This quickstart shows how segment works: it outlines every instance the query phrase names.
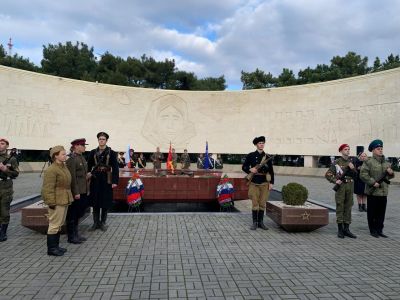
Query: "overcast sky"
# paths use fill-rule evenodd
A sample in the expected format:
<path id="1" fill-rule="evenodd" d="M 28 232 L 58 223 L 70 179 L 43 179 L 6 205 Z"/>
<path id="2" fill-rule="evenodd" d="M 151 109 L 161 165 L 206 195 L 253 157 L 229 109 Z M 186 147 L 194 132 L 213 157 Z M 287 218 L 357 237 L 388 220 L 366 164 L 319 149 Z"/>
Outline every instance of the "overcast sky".
<path id="1" fill-rule="evenodd" d="M 321 63 L 328 64 L 333 55 L 345 55 L 349 50 L 368 57 L 371 66 L 376 55 L 383 60 L 391 53 L 400 54 L 400 0 L 390 0 L 249 0 L 150 0 L 146 1 L 132 0 L 34 0 L 2 0 L 0 7 L 0 41 L 5 47 L 11 36 L 14 44 L 13 52 L 28 58 L 39 66 L 42 58 L 42 45 L 70 41 L 80 41 L 94 47 L 96 55 L 101 55 L 106 51 L 122 57 L 148 55 L 158 60 L 175 59 L 178 69 L 193 72 L 200 78 L 225 75 L 229 89 L 241 89 L 240 74 L 241 70 L 249 72 L 258 68 L 278 76 L 283 68 L 290 68 L 296 73 L 301 69 Z"/>

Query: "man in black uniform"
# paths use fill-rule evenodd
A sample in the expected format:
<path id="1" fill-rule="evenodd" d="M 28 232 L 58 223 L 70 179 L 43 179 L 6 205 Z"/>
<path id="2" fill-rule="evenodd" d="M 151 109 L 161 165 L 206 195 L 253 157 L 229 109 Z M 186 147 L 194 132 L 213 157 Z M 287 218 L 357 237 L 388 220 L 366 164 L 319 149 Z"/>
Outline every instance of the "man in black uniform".
<path id="1" fill-rule="evenodd" d="M 117 159 L 117 154 L 111 148 L 106 145 L 109 138 L 108 134 L 104 132 L 99 132 L 97 135 L 99 146 L 90 152 L 88 162 L 88 168 L 89 172 L 87 176 L 91 178 L 90 187 L 90 201 L 93 207 L 93 212 L 94 224 L 90 230 L 92 231 L 99 228 L 103 231 L 107 230 L 106 222 L 108 210 L 111 208 L 113 200 L 113 189 L 117 187 L 119 178 L 119 169 Z"/>
<path id="2" fill-rule="evenodd" d="M 264 152 L 265 138 L 264 136 L 254 138 L 253 143 L 256 147 L 256 151 L 248 154 L 242 167 L 242 170 L 248 174 L 253 173 L 254 174 L 249 185 L 248 197 L 252 200 L 252 218 L 253 222 L 250 229 L 255 231 L 258 227 L 266 230 L 268 229 L 263 222 L 264 211 L 266 207 L 266 202 L 269 196 L 269 191 L 273 188 L 274 178 L 274 174 L 272 160 L 269 160 L 266 165 L 261 167 L 256 166 L 259 165 L 263 159 L 268 159 L 269 156 Z"/>

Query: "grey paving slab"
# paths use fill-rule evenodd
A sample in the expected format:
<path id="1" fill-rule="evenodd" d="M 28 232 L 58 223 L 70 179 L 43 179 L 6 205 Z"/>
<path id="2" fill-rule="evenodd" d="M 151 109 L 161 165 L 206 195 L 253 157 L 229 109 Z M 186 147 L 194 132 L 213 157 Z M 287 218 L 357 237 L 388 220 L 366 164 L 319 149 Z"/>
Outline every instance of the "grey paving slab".
<path id="1" fill-rule="evenodd" d="M 88 232 L 91 222 L 88 218 L 81 227 L 88 241 L 80 245 L 67 244 L 63 235 L 60 243 L 69 249 L 64 257 L 48 257 L 46 253 L 46 241 L 45 236 L 20 226 L 20 212 L 13 213 L 9 231 L 9 241 L 0 244 L 0 299 L 400 299 L 400 201 L 400 186 L 392 185 L 389 199 L 385 229 L 390 239 L 375 239 L 368 235 L 366 214 L 354 210 L 352 229 L 359 237 L 355 240 L 349 239 L 340 240 L 336 236 L 335 216 L 330 214 L 330 225 L 310 233 L 288 233 L 277 227 L 271 220 L 267 219 L 268 231 L 249 231 L 251 215 L 247 213 L 215 214 L 206 213 L 192 214 L 154 214 L 110 215 L 109 220 L 109 230 L 104 233 L 100 231 Z M 295 180 L 304 184 L 309 188 L 311 197 L 327 201 L 334 201 L 329 185 L 327 191 L 323 179 L 279 176 L 276 181 L 283 184 Z"/>

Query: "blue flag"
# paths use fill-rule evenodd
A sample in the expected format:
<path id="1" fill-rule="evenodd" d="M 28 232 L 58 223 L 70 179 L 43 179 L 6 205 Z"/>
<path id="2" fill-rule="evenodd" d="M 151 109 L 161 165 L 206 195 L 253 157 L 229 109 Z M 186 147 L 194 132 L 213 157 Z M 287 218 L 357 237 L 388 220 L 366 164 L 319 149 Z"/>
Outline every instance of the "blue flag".
<path id="1" fill-rule="evenodd" d="M 206 147 L 204 160 L 203 165 L 204 165 L 204 169 L 209 169 L 210 165 L 209 159 L 208 156 L 208 143 L 206 140 Z"/>

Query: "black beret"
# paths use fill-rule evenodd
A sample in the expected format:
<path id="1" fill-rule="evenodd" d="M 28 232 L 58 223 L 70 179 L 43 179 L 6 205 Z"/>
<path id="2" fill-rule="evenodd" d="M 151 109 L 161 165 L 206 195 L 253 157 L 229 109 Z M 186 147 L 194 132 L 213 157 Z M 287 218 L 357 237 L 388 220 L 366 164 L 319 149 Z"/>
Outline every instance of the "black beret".
<path id="1" fill-rule="evenodd" d="M 383 141 L 379 139 L 375 139 L 377 140 L 373 140 L 369 145 L 368 149 L 371 153 L 375 148 L 382 147 L 383 147 Z"/>
<path id="2" fill-rule="evenodd" d="M 265 136 L 259 136 L 261 137 L 257 137 L 253 139 L 253 144 L 256 145 L 260 142 L 264 142 L 265 144 Z"/>
<path id="3" fill-rule="evenodd" d="M 107 141 L 109 139 L 109 135 L 107 133 L 103 132 L 99 132 L 97 135 L 97 139 L 99 139 L 100 136 L 102 136 L 106 137 Z"/>

